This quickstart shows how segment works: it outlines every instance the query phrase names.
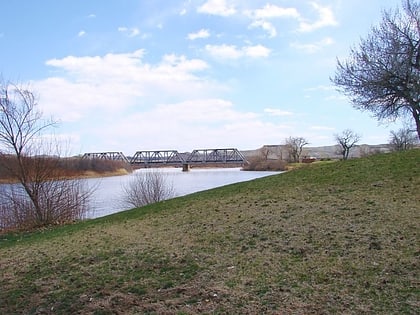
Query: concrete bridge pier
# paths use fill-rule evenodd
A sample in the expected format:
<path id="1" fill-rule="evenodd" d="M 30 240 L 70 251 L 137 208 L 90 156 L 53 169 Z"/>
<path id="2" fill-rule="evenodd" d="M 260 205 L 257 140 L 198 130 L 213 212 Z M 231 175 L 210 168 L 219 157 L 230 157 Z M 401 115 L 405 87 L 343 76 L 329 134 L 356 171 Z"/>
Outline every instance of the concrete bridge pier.
<path id="1" fill-rule="evenodd" d="M 182 170 L 183 172 L 187 172 L 190 171 L 190 164 L 186 163 L 183 163 L 182 166 Z"/>

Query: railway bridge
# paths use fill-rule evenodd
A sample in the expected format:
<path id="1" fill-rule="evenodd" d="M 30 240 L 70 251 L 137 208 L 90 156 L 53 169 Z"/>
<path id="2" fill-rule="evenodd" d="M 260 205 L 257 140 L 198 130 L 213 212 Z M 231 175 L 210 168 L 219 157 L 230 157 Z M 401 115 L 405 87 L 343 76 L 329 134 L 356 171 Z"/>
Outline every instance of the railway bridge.
<path id="1" fill-rule="evenodd" d="M 89 159 L 101 159 L 122 161 L 138 167 L 169 166 L 182 166 L 183 171 L 188 171 L 192 165 L 244 164 L 246 160 L 242 153 L 235 148 L 224 148 L 220 149 L 198 149 L 194 150 L 190 153 L 181 153 L 176 150 L 167 150 L 137 151 L 131 158 L 127 158 L 122 152 L 111 152 L 89 153 L 85 153 L 82 158 Z"/>

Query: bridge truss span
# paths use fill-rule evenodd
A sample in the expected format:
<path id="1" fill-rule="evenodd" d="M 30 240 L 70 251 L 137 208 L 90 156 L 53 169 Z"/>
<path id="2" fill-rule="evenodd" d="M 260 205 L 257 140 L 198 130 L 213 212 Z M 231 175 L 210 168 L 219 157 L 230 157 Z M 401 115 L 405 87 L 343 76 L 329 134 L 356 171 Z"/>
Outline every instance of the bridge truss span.
<path id="1" fill-rule="evenodd" d="M 141 165 L 156 164 L 177 165 L 181 165 L 185 163 L 185 160 L 182 154 L 175 150 L 159 150 L 157 151 L 137 151 L 131 159 L 130 162 L 133 165 Z"/>
<path id="2" fill-rule="evenodd" d="M 82 157 L 82 159 L 99 159 L 108 160 L 121 161 L 126 163 L 130 163 L 126 156 L 121 152 L 100 152 L 98 153 L 85 153 Z"/>
<path id="3" fill-rule="evenodd" d="M 203 163 L 245 163 L 245 157 L 237 149 L 233 148 L 226 148 L 224 149 L 205 149 L 193 150 L 191 154 L 187 157 L 186 163 L 190 164 Z"/>

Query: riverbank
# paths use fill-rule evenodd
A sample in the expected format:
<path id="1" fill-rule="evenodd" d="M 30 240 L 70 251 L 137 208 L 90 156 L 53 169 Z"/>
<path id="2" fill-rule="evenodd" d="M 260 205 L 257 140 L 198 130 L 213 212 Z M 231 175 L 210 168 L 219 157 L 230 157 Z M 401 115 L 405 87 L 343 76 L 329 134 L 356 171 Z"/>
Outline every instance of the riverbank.
<path id="1" fill-rule="evenodd" d="M 97 219 L 29 234 L 0 236 L 0 263 L 1 267 L 0 313 L 100 313 L 104 314 L 119 313 L 192 314 L 205 313 L 248 314 L 380 314 L 415 314 L 418 309 L 418 265 L 419 223 L 420 149 L 407 152 L 377 155 L 366 158 L 315 165 L 260 179 L 210 190 Z"/>
<path id="2" fill-rule="evenodd" d="M 107 171 L 98 171 L 90 170 L 76 171 L 64 173 L 60 175 L 60 179 L 78 179 L 99 178 L 103 177 L 122 176 L 127 175 L 131 173 L 131 170 L 124 168 L 116 168 L 115 170 Z M 18 183 L 18 179 L 11 177 L 5 176 L 0 179 L 0 184 L 11 184 Z"/>
<path id="3" fill-rule="evenodd" d="M 107 177 L 118 176 L 122 176 L 130 174 L 131 172 L 126 169 L 122 168 L 111 171 L 103 172 L 87 171 L 86 171 L 74 176 L 74 177 L 71 178 L 82 178 L 80 179 L 95 178 Z"/>

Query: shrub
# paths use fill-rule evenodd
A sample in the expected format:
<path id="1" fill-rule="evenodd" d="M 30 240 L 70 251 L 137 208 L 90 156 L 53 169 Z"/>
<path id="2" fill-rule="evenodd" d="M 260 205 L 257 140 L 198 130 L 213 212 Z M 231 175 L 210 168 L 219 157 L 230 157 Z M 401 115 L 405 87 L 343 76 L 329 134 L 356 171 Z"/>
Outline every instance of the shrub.
<path id="1" fill-rule="evenodd" d="M 167 176 L 163 173 L 157 170 L 148 170 L 145 172 L 138 172 L 133 175 L 133 177 L 129 183 L 123 187 L 124 195 L 124 203 L 130 206 L 138 207 L 168 199 L 174 196 L 173 184 L 169 182 Z"/>
<path id="2" fill-rule="evenodd" d="M 287 164 L 288 163 L 283 160 L 279 159 L 274 160 L 266 159 L 259 157 L 255 157 L 250 159 L 247 161 L 249 162 L 244 165 L 243 170 L 248 171 L 283 171 L 287 170 Z"/>

